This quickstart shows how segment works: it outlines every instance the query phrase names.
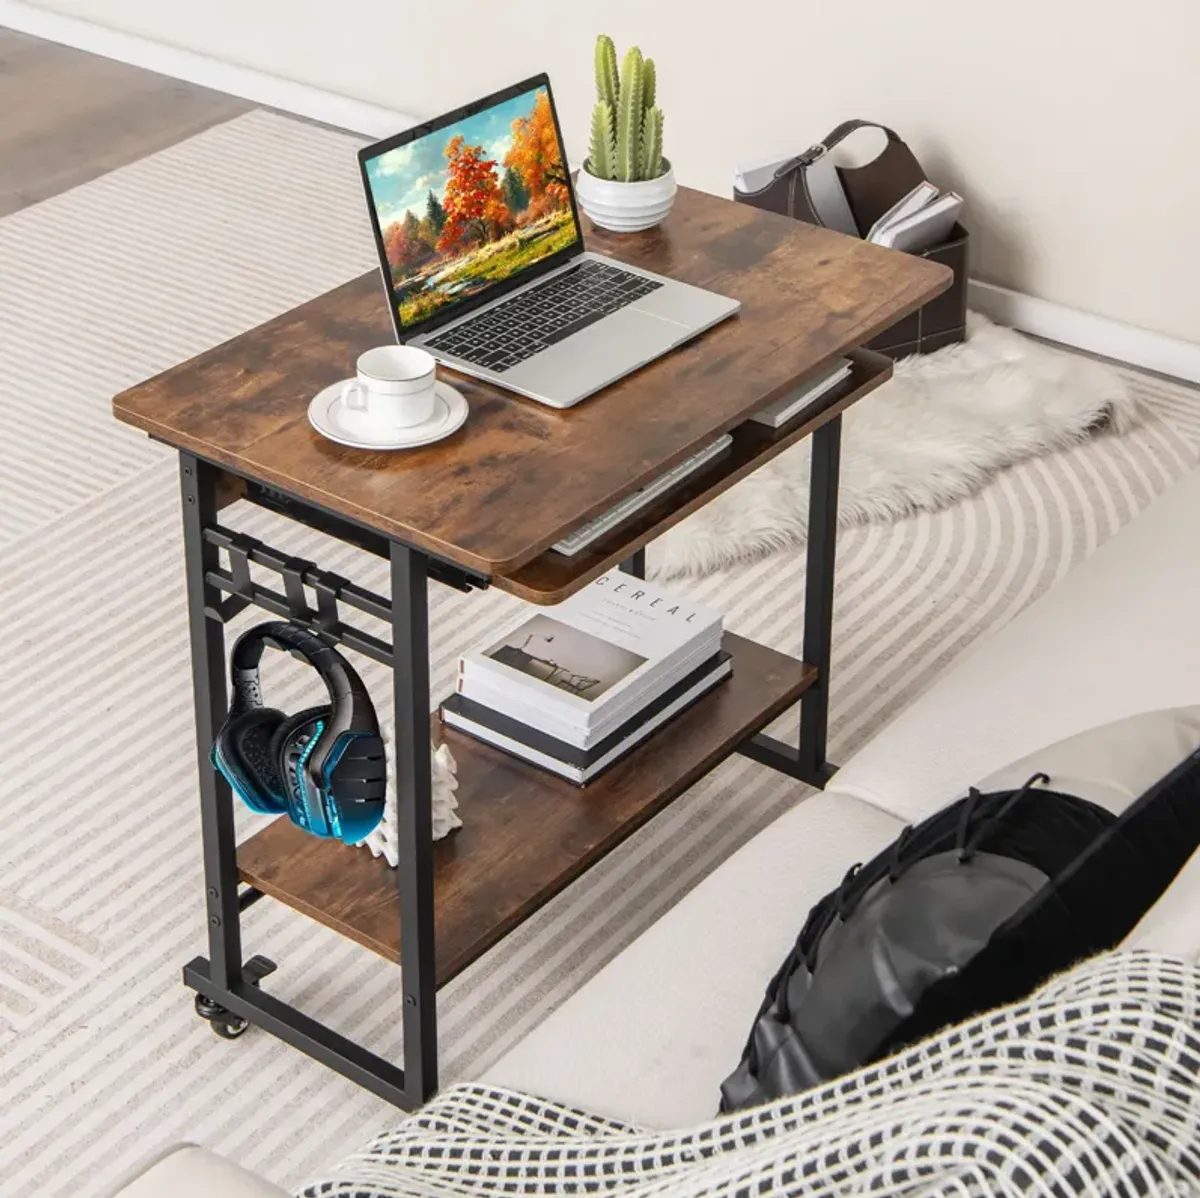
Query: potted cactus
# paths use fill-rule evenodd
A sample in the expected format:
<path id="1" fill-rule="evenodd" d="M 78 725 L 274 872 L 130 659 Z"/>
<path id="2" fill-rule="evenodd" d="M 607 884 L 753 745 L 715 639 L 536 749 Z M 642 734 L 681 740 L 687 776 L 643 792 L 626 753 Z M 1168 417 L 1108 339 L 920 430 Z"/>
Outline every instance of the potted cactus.
<path id="1" fill-rule="evenodd" d="M 663 221 L 674 201 L 676 185 L 670 163 L 663 156 L 663 112 L 656 104 L 656 74 L 653 60 L 644 58 L 637 46 L 627 51 L 618 76 L 616 48 L 611 38 L 602 34 L 597 40 L 595 54 L 597 102 L 593 111 L 589 155 L 578 175 L 576 193 L 579 204 L 595 225 L 611 231 L 632 232 L 650 228 Z"/>

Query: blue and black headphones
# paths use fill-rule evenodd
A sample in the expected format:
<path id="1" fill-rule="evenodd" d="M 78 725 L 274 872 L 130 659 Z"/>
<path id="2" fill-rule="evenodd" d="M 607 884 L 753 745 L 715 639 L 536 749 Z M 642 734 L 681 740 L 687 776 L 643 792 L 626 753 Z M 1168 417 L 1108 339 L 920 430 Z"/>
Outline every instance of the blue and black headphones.
<path id="1" fill-rule="evenodd" d="M 296 625 L 275 621 L 257 625 L 239 636 L 231 654 L 232 694 L 229 714 L 213 744 L 211 760 L 237 794 L 252 810 L 264 814 L 287 814 L 296 825 L 315 835 L 355 845 L 376 828 L 383 816 L 386 785 L 386 761 L 376 713 L 362 680 L 346 659 L 316 635 Z M 269 645 L 291 653 L 317 670 L 329 691 L 330 703 L 290 715 L 263 705 L 259 666 L 264 647 Z"/>

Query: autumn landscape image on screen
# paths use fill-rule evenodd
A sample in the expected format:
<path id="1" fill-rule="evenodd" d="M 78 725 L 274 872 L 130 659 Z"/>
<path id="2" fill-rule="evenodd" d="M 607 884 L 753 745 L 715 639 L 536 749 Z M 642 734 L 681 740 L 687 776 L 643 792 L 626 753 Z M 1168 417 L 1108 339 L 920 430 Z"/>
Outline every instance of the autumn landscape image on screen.
<path id="1" fill-rule="evenodd" d="M 401 322 L 408 326 L 572 244 L 577 235 L 571 211 L 566 169 L 561 156 L 548 91 L 539 87 L 370 160 L 367 170 Z"/>

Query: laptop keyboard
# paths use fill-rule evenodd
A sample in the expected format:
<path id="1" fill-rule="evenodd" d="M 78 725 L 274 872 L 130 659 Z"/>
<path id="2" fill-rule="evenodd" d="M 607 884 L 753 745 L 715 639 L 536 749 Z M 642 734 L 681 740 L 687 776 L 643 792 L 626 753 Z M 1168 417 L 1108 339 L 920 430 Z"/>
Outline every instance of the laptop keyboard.
<path id="1" fill-rule="evenodd" d="M 500 373 L 662 286 L 660 282 L 591 259 L 568 272 L 516 296 L 426 342 L 429 348 Z"/>

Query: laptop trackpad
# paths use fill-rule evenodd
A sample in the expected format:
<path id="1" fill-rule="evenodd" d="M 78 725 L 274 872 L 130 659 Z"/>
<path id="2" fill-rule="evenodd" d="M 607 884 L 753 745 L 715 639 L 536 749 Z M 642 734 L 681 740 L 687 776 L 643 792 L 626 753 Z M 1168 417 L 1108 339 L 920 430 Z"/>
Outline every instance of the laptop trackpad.
<path id="1" fill-rule="evenodd" d="M 498 378 L 501 383 L 511 380 L 513 385 L 537 391 L 552 402 L 566 402 L 604 386 L 661 355 L 685 338 L 687 331 L 685 326 L 634 308 L 626 308 L 612 314 L 538 354 Z"/>

